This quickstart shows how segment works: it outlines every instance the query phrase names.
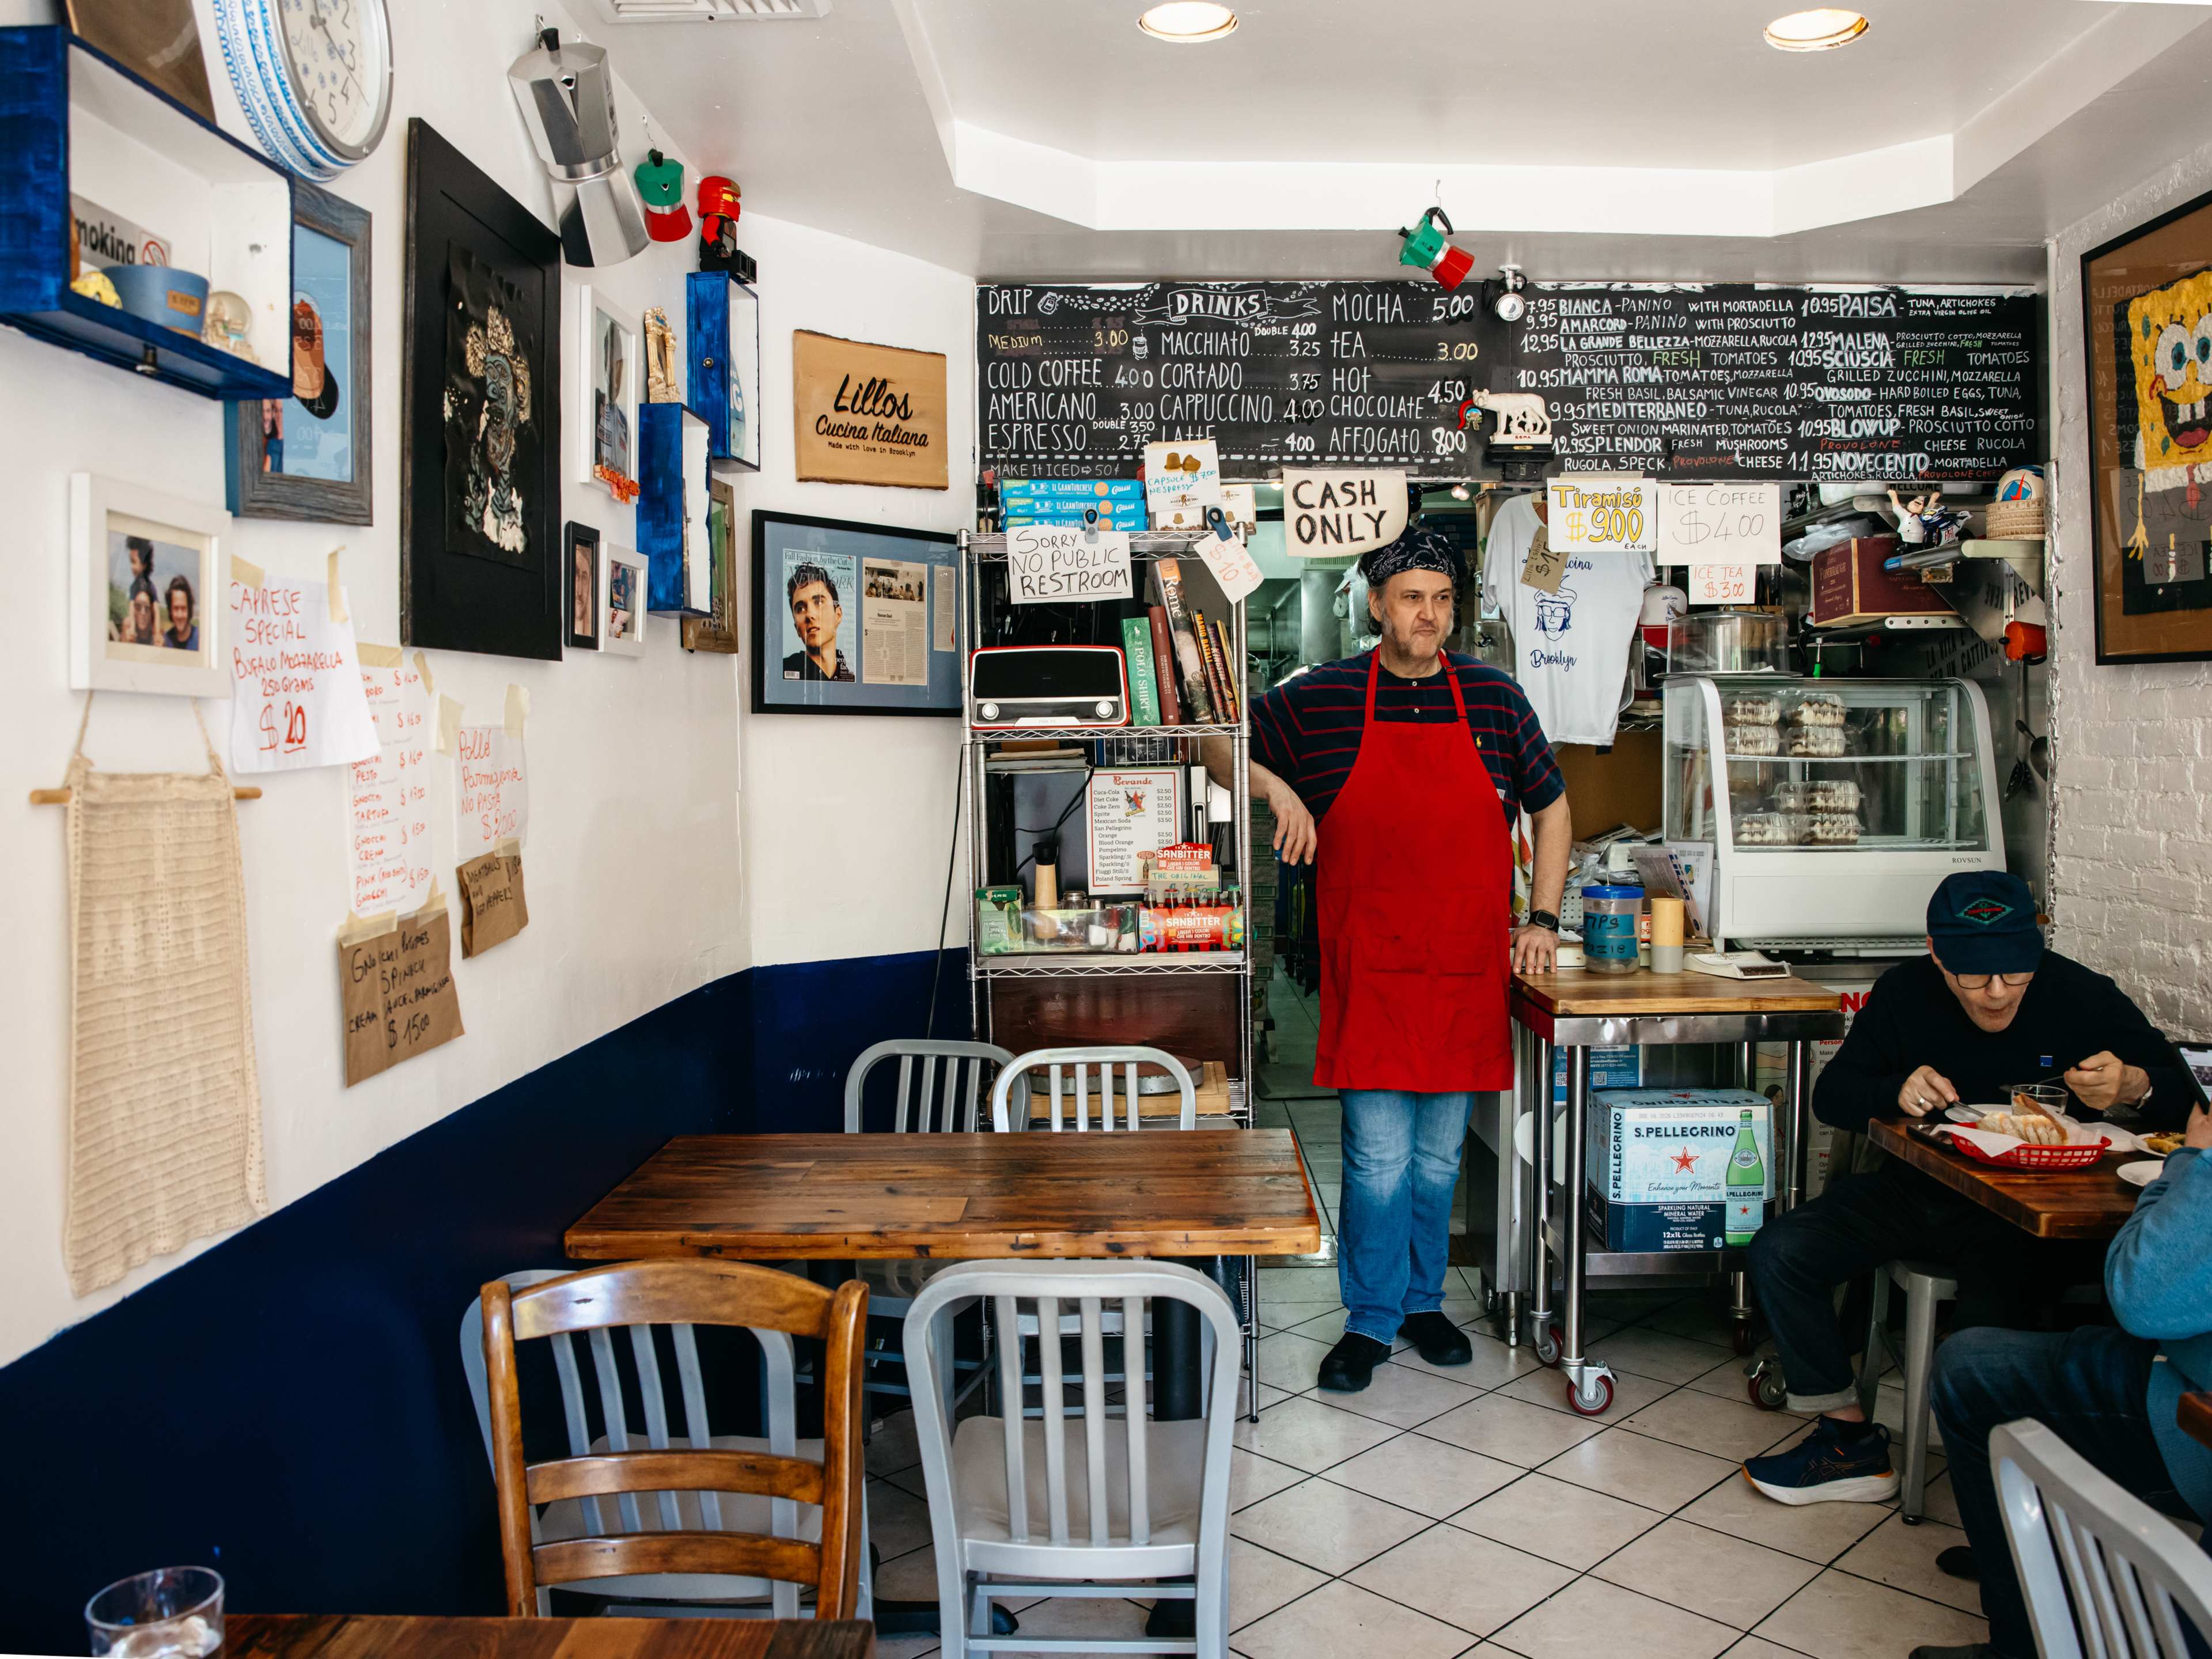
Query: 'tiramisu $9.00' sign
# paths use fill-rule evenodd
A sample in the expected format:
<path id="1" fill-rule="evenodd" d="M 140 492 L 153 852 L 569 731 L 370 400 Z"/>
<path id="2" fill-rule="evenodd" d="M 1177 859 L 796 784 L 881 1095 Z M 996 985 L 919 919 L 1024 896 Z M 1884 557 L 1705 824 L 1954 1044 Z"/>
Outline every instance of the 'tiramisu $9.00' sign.
<path id="1" fill-rule="evenodd" d="M 944 355 L 856 342 L 798 330 L 793 334 L 796 477 L 800 480 L 944 489 L 948 488 L 946 360 Z"/>
<path id="2" fill-rule="evenodd" d="M 1656 552 L 1658 542 L 1658 487 L 1654 478 L 1570 475 L 1548 479 L 1548 530 L 1551 547 L 1558 552 L 1632 551 Z"/>

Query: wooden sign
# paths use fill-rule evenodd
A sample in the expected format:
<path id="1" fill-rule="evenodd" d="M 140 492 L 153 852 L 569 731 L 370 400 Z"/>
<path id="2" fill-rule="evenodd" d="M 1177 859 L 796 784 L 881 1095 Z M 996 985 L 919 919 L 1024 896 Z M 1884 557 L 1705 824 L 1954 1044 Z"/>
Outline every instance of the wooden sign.
<path id="1" fill-rule="evenodd" d="M 798 480 L 948 489 L 946 359 L 944 355 L 856 342 L 797 330 L 793 336 L 796 474 Z"/>
<path id="2" fill-rule="evenodd" d="M 474 957 L 526 929 L 529 921 L 520 849 L 508 842 L 501 851 L 488 854 L 458 866 L 456 874 L 462 896 L 462 943 L 464 957 Z"/>
<path id="3" fill-rule="evenodd" d="M 339 942 L 338 955 L 343 1024 L 344 1079 L 349 1087 L 465 1033 L 450 965 L 450 915 L 442 904 L 434 910 L 406 917 L 386 930 Z"/>

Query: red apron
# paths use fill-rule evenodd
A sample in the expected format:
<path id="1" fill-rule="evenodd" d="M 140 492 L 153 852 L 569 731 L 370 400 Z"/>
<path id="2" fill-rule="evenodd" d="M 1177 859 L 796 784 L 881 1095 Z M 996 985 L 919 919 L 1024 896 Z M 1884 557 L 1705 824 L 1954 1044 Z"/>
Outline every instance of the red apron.
<path id="1" fill-rule="evenodd" d="M 1507 1006 L 1512 857 L 1504 812 L 1468 725 L 1460 683 L 1447 658 L 1443 671 L 1458 717 L 1453 722 L 1376 721 L 1375 707 L 1380 653 L 1370 653 L 1363 734 L 1352 774 L 1319 824 L 1316 877 L 1322 969 L 1316 1084 L 1328 1087 L 1442 1092 L 1509 1088 L 1513 1079 Z"/>

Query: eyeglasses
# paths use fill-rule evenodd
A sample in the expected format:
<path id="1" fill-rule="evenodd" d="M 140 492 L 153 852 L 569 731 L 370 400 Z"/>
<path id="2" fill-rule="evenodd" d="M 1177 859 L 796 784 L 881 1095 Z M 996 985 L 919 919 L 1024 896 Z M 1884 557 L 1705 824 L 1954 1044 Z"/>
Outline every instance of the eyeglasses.
<path id="1" fill-rule="evenodd" d="M 1951 977 L 1960 988 L 1973 990 L 1987 988 L 1994 978 L 2008 988 L 2017 988 L 2027 985 L 2035 975 L 2032 970 L 2025 973 L 1993 975 L 1985 974 L 1977 975 L 1952 974 Z"/>

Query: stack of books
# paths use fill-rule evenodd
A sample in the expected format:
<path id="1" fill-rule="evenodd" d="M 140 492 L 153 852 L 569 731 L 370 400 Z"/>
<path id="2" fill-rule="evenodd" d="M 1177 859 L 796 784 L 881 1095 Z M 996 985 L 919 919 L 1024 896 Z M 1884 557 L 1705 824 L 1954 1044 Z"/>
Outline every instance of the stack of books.
<path id="1" fill-rule="evenodd" d="M 1126 618 L 1122 625 L 1131 696 L 1131 724 L 1137 726 L 1235 724 L 1242 714 L 1241 678 L 1231 648 L 1232 630 L 1226 622 L 1185 606 L 1180 561 L 1163 558 L 1152 565 L 1146 618 Z"/>

